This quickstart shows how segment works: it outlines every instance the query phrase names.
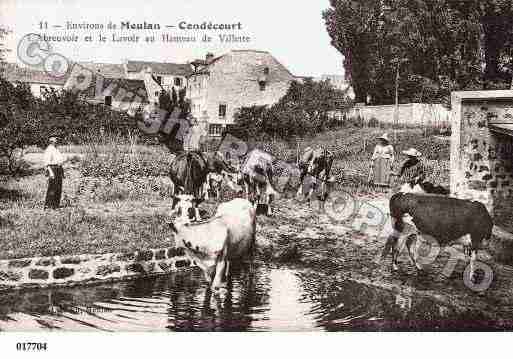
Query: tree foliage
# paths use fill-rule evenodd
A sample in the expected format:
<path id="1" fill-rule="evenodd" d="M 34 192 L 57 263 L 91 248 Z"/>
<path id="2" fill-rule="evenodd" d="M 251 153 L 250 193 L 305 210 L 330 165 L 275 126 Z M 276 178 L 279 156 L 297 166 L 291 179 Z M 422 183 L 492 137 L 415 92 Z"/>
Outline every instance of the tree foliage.
<path id="1" fill-rule="evenodd" d="M 91 104 L 78 99 L 78 95 L 68 91 L 56 91 L 52 89 L 43 90 L 41 98 L 34 97 L 28 85 L 20 82 L 13 84 L 0 76 L 0 158 L 7 161 L 9 171 L 14 174 L 18 169 L 17 165 L 24 150 L 29 146 L 46 147 L 49 136 L 59 136 L 65 143 L 83 143 L 97 137 L 102 133 L 125 133 L 135 127 L 135 120 L 124 113 L 115 111 L 101 104 Z"/>
<path id="2" fill-rule="evenodd" d="M 344 67 L 354 89 L 357 102 L 364 102 L 369 94 L 375 104 L 392 104 L 395 100 L 395 88 L 396 76 L 399 71 L 399 97 L 401 102 L 422 101 L 443 101 L 448 99 L 451 90 L 501 87 L 508 87 L 511 77 L 511 45 L 513 31 L 512 0 L 366 0 L 362 1 L 330 0 L 331 6 L 323 14 L 332 43 L 344 56 Z"/>
<path id="3" fill-rule="evenodd" d="M 263 135 L 288 139 L 297 136 L 302 136 L 321 132 L 336 125 L 337 121 L 329 114 L 333 111 L 342 111 L 349 107 L 350 101 L 346 96 L 345 92 L 334 88 L 327 80 L 318 82 L 307 79 L 304 83 L 292 82 L 288 91 L 277 103 L 271 106 L 257 106 L 242 108 L 235 116 L 235 125 L 231 131 L 236 135 L 247 138 L 257 138 Z"/>

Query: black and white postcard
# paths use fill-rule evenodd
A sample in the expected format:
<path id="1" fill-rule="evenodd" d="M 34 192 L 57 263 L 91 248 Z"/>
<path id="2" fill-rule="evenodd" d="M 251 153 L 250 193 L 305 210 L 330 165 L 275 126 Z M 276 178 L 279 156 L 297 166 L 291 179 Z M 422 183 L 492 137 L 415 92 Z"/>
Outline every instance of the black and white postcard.
<path id="1" fill-rule="evenodd" d="M 71 333 L 76 353 L 89 349 L 78 349 L 92 332 L 109 341 L 105 333 L 123 334 L 153 332 L 164 354 L 183 343 L 176 332 L 189 332 L 185 346 L 237 353 L 230 344 L 202 344 L 199 332 L 343 332 L 336 347 L 343 349 L 353 332 L 362 332 L 360 347 L 372 347 L 374 337 L 394 344 L 396 353 L 404 355 L 402 343 L 420 332 L 505 332 L 513 328 L 513 0 L 327 0 L 319 1 L 183 0 L 111 1 L 87 0 L 0 0 L 0 338 L 16 332 L 4 349 L 13 355 L 55 353 Z M 144 343 L 129 335 L 122 344 L 129 353 Z M 423 342 L 426 352 L 435 349 L 438 336 Z M 460 346 L 472 348 L 480 340 L 467 338 Z M 298 336 L 295 341 L 306 343 L 309 337 Z"/>

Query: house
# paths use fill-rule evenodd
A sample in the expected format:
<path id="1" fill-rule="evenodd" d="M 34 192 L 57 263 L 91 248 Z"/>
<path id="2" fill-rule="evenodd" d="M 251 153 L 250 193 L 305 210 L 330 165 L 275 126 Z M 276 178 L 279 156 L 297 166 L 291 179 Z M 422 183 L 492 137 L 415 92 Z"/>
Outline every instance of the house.
<path id="1" fill-rule="evenodd" d="M 116 65 L 108 66 L 90 66 L 90 63 L 75 63 L 72 68 L 64 86 L 65 89 L 74 90 L 78 90 L 81 98 L 91 103 L 101 103 L 111 107 L 116 110 L 127 111 L 133 114 L 137 109 L 141 109 L 150 102 L 144 79 L 129 79 L 120 75 Z M 84 87 L 84 81 L 86 81 L 86 85 Z"/>
<path id="2" fill-rule="evenodd" d="M 6 79 L 12 83 L 21 82 L 29 84 L 32 94 L 36 97 L 41 97 L 41 96 L 45 89 L 53 89 L 58 91 L 62 89 L 66 80 L 66 76 L 58 78 L 51 76 L 43 71 L 18 66 L 17 64 L 7 63 L 4 68 L 4 74 Z"/>
<path id="3" fill-rule="evenodd" d="M 335 88 L 342 91 L 346 91 L 350 87 L 350 83 L 346 81 L 345 76 L 343 75 L 329 75 L 325 74 L 315 79 L 317 80 L 315 81 L 327 81 Z"/>
<path id="4" fill-rule="evenodd" d="M 186 87 L 187 83 L 187 77 L 191 72 L 191 66 L 187 64 L 167 63 L 157 62 L 139 61 L 127 60 L 124 64 L 126 78 L 131 79 L 139 79 L 143 80 L 145 73 L 150 72 L 153 76 L 155 81 L 166 91 L 172 91 L 173 87 L 177 91 Z"/>
<path id="5" fill-rule="evenodd" d="M 207 122 L 210 136 L 220 136 L 226 127 L 234 123 L 234 115 L 238 109 L 255 105 L 270 105 L 278 102 L 280 98 L 284 96 L 295 78 L 286 67 L 277 60 L 267 51 L 245 50 L 233 50 L 221 56 L 215 57 L 209 53 L 204 60 L 196 60 L 191 63 L 193 71 L 188 77 L 187 96 L 190 101 L 192 115 L 202 122 Z"/>

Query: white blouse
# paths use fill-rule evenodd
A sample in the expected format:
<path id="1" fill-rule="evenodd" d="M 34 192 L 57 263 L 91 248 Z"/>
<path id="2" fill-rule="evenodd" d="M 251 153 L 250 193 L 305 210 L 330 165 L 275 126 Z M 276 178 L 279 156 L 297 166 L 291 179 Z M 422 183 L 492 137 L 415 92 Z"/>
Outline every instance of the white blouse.
<path id="1" fill-rule="evenodd" d="M 57 148 L 53 145 L 49 145 L 46 149 L 43 156 L 44 165 L 46 166 L 53 165 L 61 165 L 65 162 L 65 158 Z"/>
<path id="2" fill-rule="evenodd" d="M 383 146 L 379 144 L 375 147 L 372 157 L 372 160 L 379 158 L 391 159 L 392 163 L 394 160 L 394 149 L 392 145 L 389 145 Z"/>

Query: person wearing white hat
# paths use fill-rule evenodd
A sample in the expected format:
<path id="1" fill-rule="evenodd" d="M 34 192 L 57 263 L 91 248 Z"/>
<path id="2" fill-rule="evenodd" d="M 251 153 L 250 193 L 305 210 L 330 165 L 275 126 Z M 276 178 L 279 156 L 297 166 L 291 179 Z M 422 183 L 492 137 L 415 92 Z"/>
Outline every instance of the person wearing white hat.
<path id="1" fill-rule="evenodd" d="M 55 209 L 59 208 L 62 192 L 62 184 L 64 176 L 64 172 L 62 166 L 65 161 L 65 157 L 61 153 L 56 147 L 58 141 L 57 137 L 53 136 L 49 138 L 49 144 L 44 153 L 43 158 L 44 163 L 49 179 L 48 184 L 48 188 L 45 201 L 45 209 L 50 208 Z"/>
<path id="2" fill-rule="evenodd" d="M 387 133 L 384 133 L 382 136 L 378 137 L 378 143 L 375 147 L 372 157 L 372 165 L 371 170 L 369 174 L 369 182 L 373 182 L 374 184 L 379 185 L 388 186 L 389 184 L 390 176 L 393 163 L 395 158 L 393 145 L 392 147 Z"/>

